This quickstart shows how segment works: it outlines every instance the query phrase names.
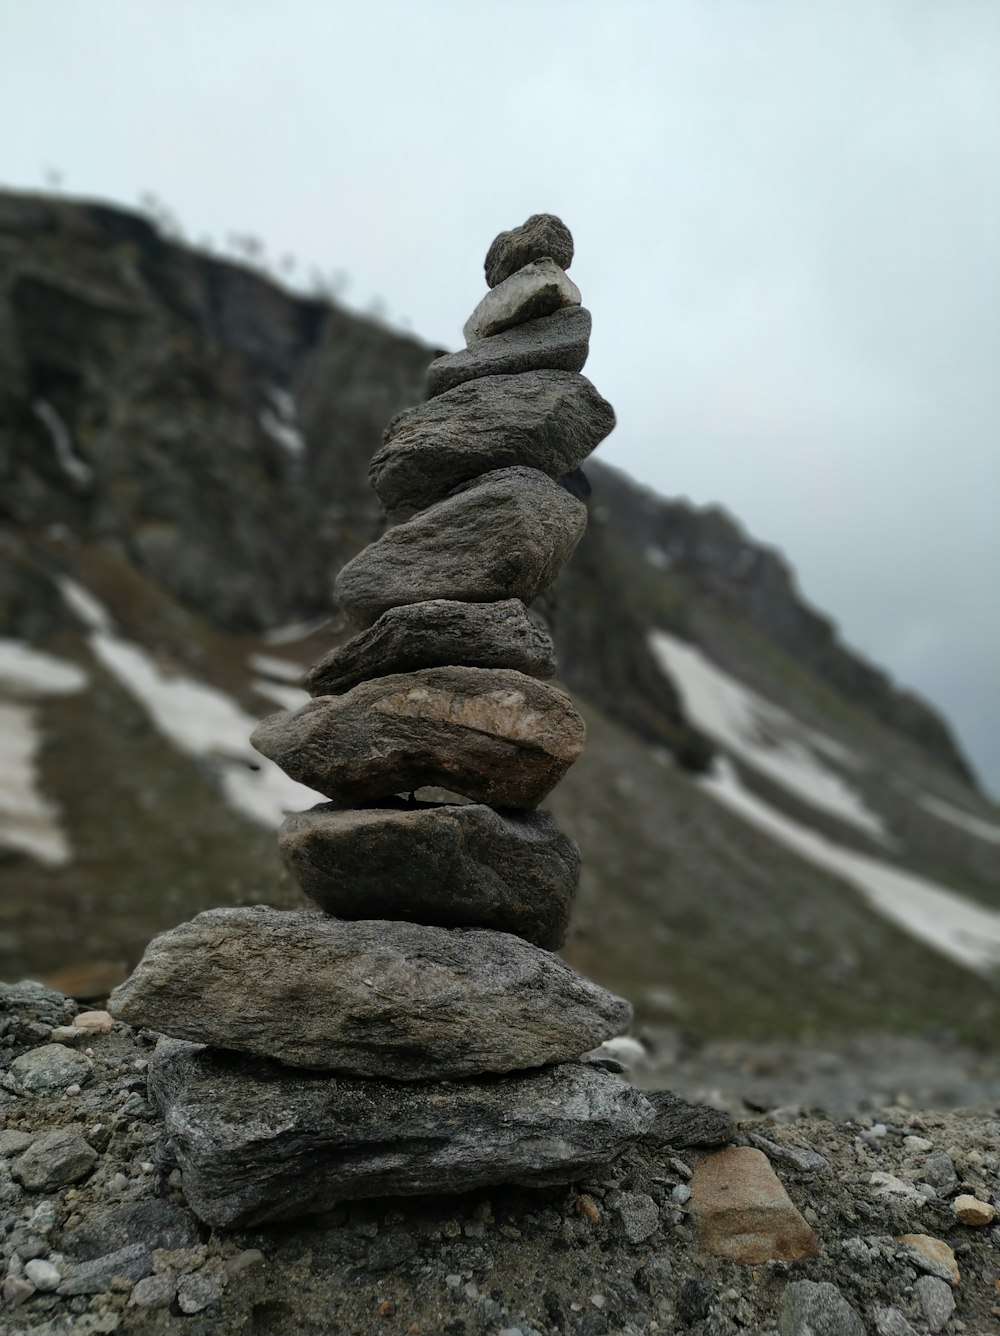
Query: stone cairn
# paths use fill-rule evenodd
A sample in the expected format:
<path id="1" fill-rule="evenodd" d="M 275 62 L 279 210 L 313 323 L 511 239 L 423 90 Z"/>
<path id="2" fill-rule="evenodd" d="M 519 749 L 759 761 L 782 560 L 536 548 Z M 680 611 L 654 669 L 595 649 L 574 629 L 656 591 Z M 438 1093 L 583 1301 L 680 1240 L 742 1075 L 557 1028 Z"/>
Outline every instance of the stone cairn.
<path id="1" fill-rule="evenodd" d="M 287 818 L 278 837 L 283 855 L 318 910 L 213 909 L 155 939 L 109 1006 L 116 1017 L 163 1034 L 150 1064 L 150 1084 L 192 1208 L 208 1224 L 236 1227 L 320 1212 L 345 1199 L 465 1190 L 491 1183 L 559 1183 L 611 1158 L 656 1121 L 653 1105 L 600 1059 L 580 1059 L 630 1024 L 629 1004 L 576 974 L 552 952 L 564 942 L 579 871 L 578 849 L 537 806 L 580 754 L 586 730 L 568 695 L 554 684 L 553 643 L 526 607 L 550 586 L 585 531 L 586 507 L 559 481 L 577 468 L 614 425 L 613 410 L 582 374 L 592 320 L 568 274 L 574 242 L 559 218 L 539 214 L 493 241 L 484 265 L 490 289 L 465 325 L 467 348 L 432 363 L 428 401 L 395 417 L 371 466 L 370 481 L 395 525 L 343 568 L 336 582 L 340 605 L 359 633 L 315 664 L 305 678 L 312 701 L 264 720 L 252 736 L 255 748 L 331 801 Z M 445 790 L 443 802 L 419 797 L 427 788 Z"/>

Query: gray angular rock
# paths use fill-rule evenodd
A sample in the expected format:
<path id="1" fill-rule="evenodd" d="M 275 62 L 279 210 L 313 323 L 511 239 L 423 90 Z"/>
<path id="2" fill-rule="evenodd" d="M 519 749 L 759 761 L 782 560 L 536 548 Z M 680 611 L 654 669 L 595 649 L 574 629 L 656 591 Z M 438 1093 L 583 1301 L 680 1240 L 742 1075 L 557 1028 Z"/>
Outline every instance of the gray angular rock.
<path id="1" fill-rule="evenodd" d="M 567 226 L 555 215 L 543 213 L 531 215 L 521 226 L 499 233 L 490 246 L 483 266 L 488 287 L 493 288 L 528 263 L 548 256 L 565 271 L 570 267 L 574 253 L 573 238 Z"/>
<path id="2" fill-rule="evenodd" d="M 60 1044 L 47 1044 L 21 1054 L 11 1065 L 8 1078 L 13 1089 L 19 1093 L 46 1095 L 89 1080 L 92 1073 L 92 1064 L 85 1054 L 70 1049 Z"/>
<path id="3" fill-rule="evenodd" d="M 468 346 L 532 319 L 549 315 L 560 308 L 580 305 L 582 299 L 578 288 L 551 258 L 543 258 L 526 265 L 508 277 L 486 295 L 477 306 L 462 329 Z"/>
<path id="4" fill-rule="evenodd" d="M 513 327 L 456 352 L 439 357 L 429 366 L 427 374 L 428 399 L 442 394 L 463 383 L 486 376 L 520 373 L 540 369 L 580 372 L 587 360 L 592 322 L 590 311 L 580 306 L 571 306 Z"/>
<path id="5" fill-rule="evenodd" d="M 399 1080 L 442 1079 L 528 1068 L 575 1058 L 595 1044 L 628 1028 L 631 1006 L 576 973 L 558 957 L 509 934 L 476 929 L 464 930 L 377 920 L 341 921 L 314 911 L 283 911 L 258 907 L 210 910 L 152 940 L 131 978 L 113 992 L 110 1004 L 118 1018 L 178 1038 L 276 1059 L 296 1067 Z"/>
<path id="6" fill-rule="evenodd" d="M 614 411 L 585 377 L 565 370 L 537 370 L 520 374 L 490 376 L 470 381 L 396 416 L 385 431 L 383 446 L 371 460 L 369 482 L 390 515 L 407 515 L 426 508 L 478 476 L 504 468 L 522 466 L 538 469 L 554 480 L 576 469 L 616 425 Z"/>
<path id="7" fill-rule="evenodd" d="M 945 1281 L 935 1276 L 923 1275 L 914 1282 L 914 1291 L 920 1304 L 924 1318 L 930 1332 L 936 1334 L 944 1329 L 954 1312 L 956 1305 L 951 1286 Z"/>
<path id="8" fill-rule="evenodd" d="M 13 1177 L 30 1191 L 48 1191 L 77 1182 L 88 1175 L 97 1163 L 99 1156 L 75 1128 L 53 1130 L 33 1142 L 13 1164 L 11 1170 Z"/>
<path id="9" fill-rule="evenodd" d="M 303 684 L 312 695 L 341 694 L 361 682 L 386 675 L 441 666 L 504 667 L 543 679 L 554 676 L 556 669 L 554 646 L 548 634 L 528 613 L 521 600 L 507 599 L 491 603 L 474 603 L 437 599 L 388 609 L 371 627 L 326 654 L 306 674 Z"/>
<path id="10" fill-rule="evenodd" d="M 660 1144 L 681 1147 L 714 1147 L 728 1144 L 734 1139 L 737 1127 L 729 1114 L 712 1106 L 692 1103 L 669 1091 L 649 1091 L 647 1096 L 654 1108 L 655 1117 L 649 1133 L 650 1138 Z"/>
<path id="11" fill-rule="evenodd" d="M 150 1252 L 144 1245 L 134 1244 L 98 1258 L 77 1265 L 59 1287 L 58 1293 L 65 1297 L 105 1293 L 111 1289 L 112 1282 L 117 1278 L 134 1283 L 149 1275 L 153 1269 Z"/>
<path id="12" fill-rule="evenodd" d="M 437 599 L 488 602 L 517 598 L 528 604 L 548 588 L 570 557 L 586 528 L 586 507 L 540 471 L 521 467 L 493 471 L 406 522 L 393 527 L 341 569 L 334 588 L 347 619 L 357 627 L 366 628 L 391 607 Z"/>
<path id="13" fill-rule="evenodd" d="M 481 804 L 435 804 L 396 800 L 372 809 L 345 810 L 325 805 L 288 815 L 279 832 L 279 849 L 306 894 L 327 913 L 342 919 L 381 918 L 452 927 L 481 927 L 512 933 L 547 949 L 556 950 L 565 939 L 579 873 L 579 853 L 575 844 L 560 832 L 551 816 L 539 811 L 501 813 Z"/>
<path id="14" fill-rule="evenodd" d="M 539 1184 L 569 1182 L 588 1169 L 607 1162 L 646 1130 L 652 1113 L 644 1095 L 614 1077 L 579 1064 L 552 1066 L 533 1072 L 453 1083 L 427 1082 L 410 1084 L 293 1073 L 277 1064 L 248 1059 L 174 1041 L 161 1041 L 151 1059 L 149 1082 L 182 1170 L 186 1200 L 203 1221 L 217 1227 L 244 1227 L 327 1210 L 340 1201 L 370 1197 L 464 1192 L 493 1183 Z"/>
<path id="15" fill-rule="evenodd" d="M 865 1325 L 855 1310 L 834 1285 L 828 1282 L 797 1281 L 788 1285 L 783 1296 L 778 1325 L 780 1336 L 866 1336 Z"/>
<path id="16" fill-rule="evenodd" d="M 567 692 L 512 670 L 450 667 L 393 675 L 360 684 L 343 695 L 316 697 L 294 712 L 280 712 L 264 719 L 251 736 L 252 745 L 293 777 L 343 806 L 359 805 L 435 785 L 476 801 L 500 807 L 529 808 L 536 806 L 562 777 L 583 750 L 586 729 Z"/>
<path id="17" fill-rule="evenodd" d="M 629 1241 L 635 1244 L 643 1242 L 656 1232 L 660 1225 L 659 1209 L 656 1203 L 648 1194 L 639 1192 L 622 1192 L 615 1195 L 611 1202 L 621 1221 L 623 1230 Z"/>

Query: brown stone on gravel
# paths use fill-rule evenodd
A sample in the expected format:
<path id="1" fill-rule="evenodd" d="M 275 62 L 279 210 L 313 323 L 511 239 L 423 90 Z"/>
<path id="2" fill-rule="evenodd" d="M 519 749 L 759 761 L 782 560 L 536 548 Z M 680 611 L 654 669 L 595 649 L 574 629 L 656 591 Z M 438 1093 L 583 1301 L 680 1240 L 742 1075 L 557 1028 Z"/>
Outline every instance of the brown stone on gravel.
<path id="1" fill-rule="evenodd" d="M 293 712 L 280 712 L 263 719 L 252 735 L 251 744 L 295 779 L 344 806 L 357 806 L 426 787 L 438 787 L 496 807 L 533 808 L 547 795 L 578 757 L 585 742 L 585 726 L 565 691 L 512 670 L 448 667 L 388 676 L 360 684 L 344 695 L 318 697 Z"/>
<path id="2" fill-rule="evenodd" d="M 567 226 L 556 215 L 542 213 L 532 215 L 521 225 L 498 234 L 490 246 L 483 266 L 488 287 L 493 288 L 528 263 L 548 256 L 565 271 L 570 267 L 574 253 L 573 238 Z"/>
<path id="3" fill-rule="evenodd" d="M 118 1018 L 181 1039 L 275 1059 L 293 1066 L 396 1081 L 441 1080 L 526 1069 L 576 1059 L 594 1045 L 626 1029 L 632 1016 L 629 1004 L 576 973 L 557 956 L 512 935 L 481 929 L 451 929 L 385 920 L 341 921 L 315 911 L 284 911 L 260 907 L 209 910 L 152 940 L 131 978 L 115 992 L 109 1004 Z"/>
<path id="4" fill-rule="evenodd" d="M 396 416 L 385 431 L 384 444 L 371 460 L 369 482 L 390 515 L 404 516 L 424 509 L 473 479 L 501 468 L 524 466 L 537 469 L 555 480 L 577 469 L 616 424 L 613 408 L 584 376 L 567 371 L 541 370 L 514 375 L 494 375 L 472 380 Z"/>
<path id="5" fill-rule="evenodd" d="M 529 604 L 552 584 L 586 530 L 586 507 L 538 469 L 514 467 L 489 473 L 385 534 L 343 567 L 335 583 L 336 593 L 347 619 L 358 628 L 368 627 L 391 607 L 438 599 L 474 602 L 490 602 L 515 598 Z"/>
<path id="6" fill-rule="evenodd" d="M 896 1241 L 904 1246 L 920 1269 L 947 1280 L 956 1287 L 960 1282 L 960 1272 L 955 1253 L 947 1243 L 935 1237 L 924 1234 L 905 1234 L 896 1236 Z"/>
<path id="7" fill-rule="evenodd" d="M 547 949 L 556 950 L 565 940 L 579 873 L 579 852 L 546 812 L 501 812 L 481 804 L 433 804 L 395 799 L 376 808 L 342 810 L 327 804 L 288 815 L 279 832 L 279 849 L 306 894 L 325 912 L 341 919 L 395 919 L 449 927 L 482 927 L 512 933 Z"/>
<path id="8" fill-rule="evenodd" d="M 992 1224 L 996 1217 L 996 1208 L 990 1204 L 977 1198 L 970 1194 L 962 1194 L 954 1199 L 952 1206 L 953 1213 L 960 1222 L 975 1227 L 982 1227 Z"/>
<path id="9" fill-rule="evenodd" d="M 486 376 L 521 373 L 533 370 L 546 369 L 580 372 L 587 360 L 592 322 L 591 314 L 585 307 L 563 307 L 549 316 L 533 319 L 453 353 L 440 356 L 427 368 L 427 398 L 442 394 L 465 382 Z"/>
<path id="10" fill-rule="evenodd" d="M 556 673 L 555 650 L 549 635 L 528 613 L 521 600 L 508 599 L 490 603 L 472 603 L 438 599 L 388 609 L 371 627 L 331 651 L 309 669 L 303 684 L 312 695 L 341 694 L 361 682 L 383 676 L 430 667 L 455 666 L 510 668 L 537 678 L 550 678 Z"/>
<path id="11" fill-rule="evenodd" d="M 551 258 L 543 258 L 526 265 L 508 277 L 482 299 L 463 327 L 463 334 L 469 346 L 529 320 L 546 316 L 562 308 L 581 305 L 581 294 L 578 288 Z"/>
<path id="12" fill-rule="evenodd" d="M 813 1231 L 792 1202 L 764 1154 L 755 1148 L 735 1147 L 707 1156 L 699 1161 L 692 1176 L 690 1208 L 697 1224 L 700 1246 L 707 1253 L 743 1263 L 761 1263 L 769 1260 L 792 1261 L 819 1255 L 820 1247 Z"/>

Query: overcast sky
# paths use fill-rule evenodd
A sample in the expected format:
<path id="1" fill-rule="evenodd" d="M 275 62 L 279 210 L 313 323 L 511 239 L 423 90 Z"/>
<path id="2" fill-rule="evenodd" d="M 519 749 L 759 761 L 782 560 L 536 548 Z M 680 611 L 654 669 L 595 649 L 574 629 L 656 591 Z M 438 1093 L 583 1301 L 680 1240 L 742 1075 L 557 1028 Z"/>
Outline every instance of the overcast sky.
<path id="1" fill-rule="evenodd" d="M 663 493 L 724 504 L 759 538 L 785 550 L 809 599 L 838 618 L 847 639 L 946 710 L 984 778 L 1000 792 L 1000 2 L 992 0 L 506 0 L 500 5 L 457 0 L 0 0 L 0 181 L 38 189 L 58 169 L 66 192 L 134 204 L 145 190 L 167 201 L 193 239 L 255 233 L 273 255 L 294 254 L 300 272 L 346 270 L 352 304 L 384 299 L 390 316 L 440 346 L 457 347 L 463 321 L 484 290 L 481 261 L 493 234 L 542 209 L 562 214 L 577 239 L 573 274 L 595 319 L 588 374 L 616 407 L 620 424 L 601 455 Z"/>

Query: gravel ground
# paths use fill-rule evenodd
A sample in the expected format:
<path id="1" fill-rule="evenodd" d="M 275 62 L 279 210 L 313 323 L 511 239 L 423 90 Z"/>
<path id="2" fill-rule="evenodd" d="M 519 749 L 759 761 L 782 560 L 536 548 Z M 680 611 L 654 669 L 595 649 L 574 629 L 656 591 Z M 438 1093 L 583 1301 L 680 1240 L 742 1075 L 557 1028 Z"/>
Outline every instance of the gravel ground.
<path id="1" fill-rule="evenodd" d="M 190 1333 L 195 1336 L 315 1333 L 503 1334 L 574 1333 L 690 1332 L 698 1336 L 903 1336 L 933 1332 L 988 1336 L 1000 1333 L 1000 1227 L 957 1219 L 955 1201 L 970 1194 L 988 1208 L 1000 1202 L 1000 1120 L 983 1111 L 919 1112 L 898 1106 L 832 1120 L 783 1108 L 742 1114 L 735 1140 L 763 1151 L 819 1240 L 819 1256 L 804 1261 L 743 1264 L 708 1255 L 698 1245 L 689 1181 L 704 1151 L 638 1144 L 588 1182 L 547 1190 L 492 1189 L 460 1197 L 384 1200 L 352 1204 L 296 1225 L 236 1233 L 209 1232 L 190 1214 L 154 1108 L 147 1102 L 145 1069 L 155 1036 L 120 1025 L 73 1040 L 67 1029 L 79 1006 L 33 985 L 0 993 L 0 1319 L 1 1336 L 23 1333 Z M 957 1286 L 949 1267 L 898 1241 L 899 1234 L 929 1235 L 951 1247 L 960 1277 Z"/>

